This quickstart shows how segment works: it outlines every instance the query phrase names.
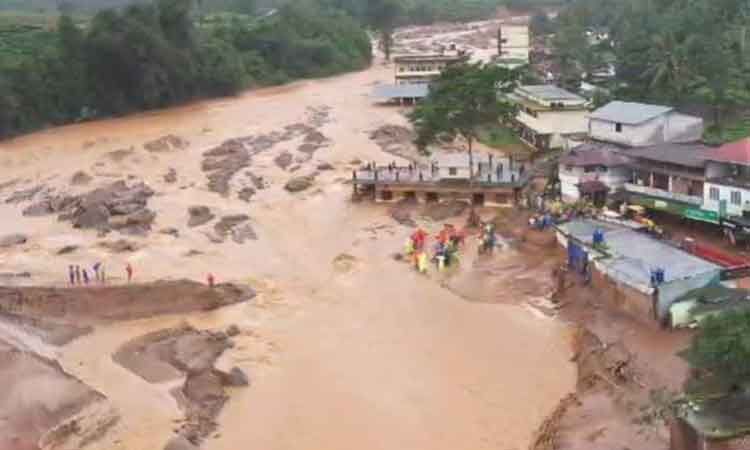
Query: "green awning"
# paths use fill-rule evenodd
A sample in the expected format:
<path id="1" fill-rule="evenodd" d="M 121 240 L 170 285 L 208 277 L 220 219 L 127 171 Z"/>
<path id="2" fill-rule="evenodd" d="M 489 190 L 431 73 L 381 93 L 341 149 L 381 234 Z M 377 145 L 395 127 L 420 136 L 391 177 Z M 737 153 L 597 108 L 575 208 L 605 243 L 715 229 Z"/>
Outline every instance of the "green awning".
<path id="1" fill-rule="evenodd" d="M 717 212 L 706 210 L 687 203 L 667 199 L 652 197 L 646 195 L 636 194 L 630 194 L 629 199 L 629 203 L 637 204 L 652 210 L 661 211 L 693 220 L 716 224 L 720 224 L 719 215 Z"/>

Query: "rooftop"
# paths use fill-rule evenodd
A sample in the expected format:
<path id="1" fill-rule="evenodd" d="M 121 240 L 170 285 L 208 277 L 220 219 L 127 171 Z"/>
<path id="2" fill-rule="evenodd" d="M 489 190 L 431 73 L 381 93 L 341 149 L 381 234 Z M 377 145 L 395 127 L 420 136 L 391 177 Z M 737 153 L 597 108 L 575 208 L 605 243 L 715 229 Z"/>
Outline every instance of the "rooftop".
<path id="1" fill-rule="evenodd" d="M 546 101 L 575 101 L 586 102 L 586 99 L 580 96 L 554 85 L 523 85 L 516 88 L 516 92 L 521 95 L 531 96 L 542 99 Z"/>
<path id="2" fill-rule="evenodd" d="M 745 139 L 724 145 L 710 152 L 708 159 L 712 161 L 743 165 L 750 165 L 750 138 L 745 138 Z"/>
<path id="3" fill-rule="evenodd" d="M 668 163 L 687 167 L 698 168 L 704 168 L 709 157 L 709 153 L 711 149 L 701 144 L 672 144 L 666 143 L 645 147 L 630 149 L 620 150 L 620 154 L 633 158 L 663 163 Z"/>
<path id="4" fill-rule="evenodd" d="M 604 231 L 604 242 L 607 247 L 606 252 L 609 256 L 598 261 L 606 267 L 610 275 L 633 286 L 644 288 L 650 287 L 652 269 L 659 268 L 665 269 L 665 283 L 720 270 L 720 267 L 683 251 L 673 246 L 633 230 L 612 224 L 591 219 L 582 219 L 558 225 L 558 229 L 566 235 L 591 246 L 594 231 L 598 229 Z"/>
<path id="5" fill-rule="evenodd" d="M 429 89 L 427 84 L 402 84 L 398 85 L 384 84 L 375 86 L 372 96 L 375 97 L 388 100 L 404 98 L 423 98 L 427 96 Z"/>
<path id="6" fill-rule="evenodd" d="M 559 161 L 559 164 L 576 167 L 597 166 L 614 167 L 626 165 L 629 161 L 628 158 L 618 153 L 620 148 L 609 144 L 587 143 L 578 146 L 574 148 L 569 152 L 561 157 Z"/>
<path id="7" fill-rule="evenodd" d="M 457 53 L 453 54 L 446 54 L 434 53 L 432 54 L 426 53 L 424 54 L 406 54 L 395 56 L 393 57 L 393 61 L 397 63 L 410 62 L 456 62 L 469 59 L 470 55 Z"/>
<path id="8" fill-rule="evenodd" d="M 695 317 L 729 310 L 750 307 L 750 302 L 748 298 L 750 294 L 747 290 L 741 289 L 730 288 L 718 283 L 692 290 L 677 298 L 676 301 L 690 301 L 696 303 L 690 310 L 690 314 Z"/>
<path id="9" fill-rule="evenodd" d="M 604 121 L 634 125 L 646 122 L 654 118 L 672 111 L 672 107 L 620 101 L 613 101 L 591 113 L 590 118 Z"/>

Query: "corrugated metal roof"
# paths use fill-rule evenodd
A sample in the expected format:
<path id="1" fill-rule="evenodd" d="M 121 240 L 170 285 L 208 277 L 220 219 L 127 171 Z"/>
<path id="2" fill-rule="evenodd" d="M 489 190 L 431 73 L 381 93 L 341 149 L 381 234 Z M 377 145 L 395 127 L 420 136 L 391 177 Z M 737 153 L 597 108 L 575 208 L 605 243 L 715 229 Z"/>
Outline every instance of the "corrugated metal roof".
<path id="1" fill-rule="evenodd" d="M 568 153 L 562 156 L 559 161 L 559 164 L 577 167 L 595 166 L 616 167 L 625 165 L 629 162 L 628 158 L 618 153 L 620 148 L 612 145 L 595 143 L 593 144 L 583 144 L 574 148 Z"/>
<path id="2" fill-rule="evenodd" d="M 561 100 L 580 101 L 585 102 L 584 98 L 559 87 L 554 85 L 524 85 L 517 88 L 516 91 L 521 95 L 525 94 L 551 101 Z"/>
<path id="3" fill-rule="evenodd" d="M 746 138 L 739 141 L 723 145 L 717 149 L 711 150 L 709 154 L 708 159 L 712 161 L 723 162 L 742 165 L 750 165 L 750 138 Z"/>
<path id="4" fill-rule="evenodd" d="M 617 101 L 613 101 L 591 113 L 590 118 L 598 120 L 634 125 L 642 123 L 669 112 L 673 110 L 672 107 L 639 103 Z"/>
<path id="5" fill-rule="evenodd" d="M 376 85 L 372 95 L 379 98 L 386 99 L 413 98 L 423 98 L 427 96 L 429 89 L 428 84 L 401 84 L 397 85 Z"/>
<path id="6" fill-rule="evenodd" d="M 711 149 L 701 144 L 661 144 L 652 146 L 633 149 L 620 150 L 620 154 L 633 158 L 651 161 L 674 164 L 682 166 L 697 168 L 701 168 L 705 166 L 710 154 Z"/>

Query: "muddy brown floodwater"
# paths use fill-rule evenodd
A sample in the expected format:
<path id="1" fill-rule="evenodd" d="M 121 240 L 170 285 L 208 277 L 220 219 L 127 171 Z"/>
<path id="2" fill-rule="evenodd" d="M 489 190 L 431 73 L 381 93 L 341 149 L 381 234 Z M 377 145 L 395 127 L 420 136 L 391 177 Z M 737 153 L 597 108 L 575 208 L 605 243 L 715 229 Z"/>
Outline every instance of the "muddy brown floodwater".
<path id="1" fill-rule="evenodd" d="M 0 273 L 27 273 L 31 276 L 7 278 L 10 285 L 65 285 L 68 265 L 87 266 L 103 260 L 111 283 L 124 282 L 126 262 L 133 265 L 135 282 L 185 278 L 202 281 L 210 271 L 218 280 L 251 285 L 259 294 L 253 301 L 212 311 L 170 315 L 94 326 L 93 332 L 55 350 L 64 370 L 107 398 L 121 418 L 103 438 L 86 447 L 94 449 L 154 450 L 163 448 L 183 414 L 171 393 L 175 382 L 151 383 L 117 364 L 111 357 L 123 344 L 146 334 L 187 322 L 198 329 L 223 329 L 236 324 L 241 332 L 216 365 L 242 368 L 251 378 L 251 387 L 232 389 L 217 422 L 217 432 L 203 442 L 206 450 L 412 449 L 526 449 L 536 426 L 575 385 L 575 368 L 570 362 L 569 331 L 564 325 L 514 305 L 469 302 L 391 258 L 412 230 L 395 223 L 384 207 L 350 201 L 351 160 L 390 162 L 395 157 L 382 151 L 368 134 L 384 125 L 408 125 L 401 109 L 374 105 L 368 96 L 375 82 L 389 82 L 393 69 L 378 62 L 369 70 L 323 80 L 312 80 L 168 110 L 52 129 L 0 143 L 1 181 L 20 180 L 0 192 L 0 235 L 23 232 L 28 242 L 0 252 Z M 98 244 L 121 238 L 116 231 L 102 238 L 95 229 L 75 229 L 55 216 L 21 216 L 30 202 L 4 203 L 13 192 L 38 186 L 57 194 L 80 194 L 119 179 L 145 183 L 156 192 L 147 205 L 156 215 L 149 234 L 124 237 L 133 243 L 116 252 Z M 209 190 L 203 153 L 237 137 L 243 145 L 252 145 L 250 161 L 238 158 L 246 167 L 230 175 L 226 196 Z M 216 239 L 215 225 L 223 216 L 239 217 L 257 240 Z M 206 205 L 215 219 L 197 227 L 187 227 L 189 207 Z M 288 193 L 283 187 L 292 177 L 309 175 L 313 186 L 299 193 Z M 311 154 L 299 151 L 311 129 L 327 139 Z M 181 145 L 150 152 L 142 146 L 165 136 Z M 70 185 L 70 179 L 80 170 L 93 177 L 86 185 Z M 281 168 L 274 160 L 285 151 L 295 156 L 291 167 Z M 321 163 L 328 163 L 335 169 L 316 172 Z M 254 190 L 249 202 L 237 195 Z"/>

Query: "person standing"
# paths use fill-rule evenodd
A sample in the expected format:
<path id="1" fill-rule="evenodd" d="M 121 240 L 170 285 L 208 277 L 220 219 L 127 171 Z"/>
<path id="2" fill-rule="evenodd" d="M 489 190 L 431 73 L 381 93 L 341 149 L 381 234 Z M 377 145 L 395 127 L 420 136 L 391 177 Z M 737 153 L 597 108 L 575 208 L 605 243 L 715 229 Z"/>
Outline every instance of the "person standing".
<path id="1" fill-rule="evenodd" d="M 100 275 L 101 262 L 96 262 L 92 267 L 92 269 L 94 273 L 96 282 L 101 282 Z"/>
<path id="2" fill-rule="evenodd" d="M 88 286 L 89 282 L 89 278 L 88 271 L 85 269 L 83 269 L 82 272 L 83 277 L 84 285 Z"/>
<path id="3" fill-rule="evenodd" d="M 81 274 L 80 267 L 81 266 L 77 265 L 75 267 L 75 276 L 76 284 L 80 285 L 81 283 Z"/>
<path id="4" fill-rule="evenodd" d="M 128 283 L 130 283 L 132 279 L 133 273 L 133 268 L 131 264 L 129 262 L 126 267 L 127 279 Z"/>
<path id="5" fill-rule="evenodd" d="M 215 279 L 213 274 L 211 273 L 209 273 L 207 277 L 207 280 L 209 287 L 213 289 L 215 284 Z"/>
<path id="6" fill-rule="evenodd" d="M 75 286 L 75 272 L 74 267 L 73 265 L 69 265 L 69 278 L 70 284 L 71 286 Z"/>
<path id="7" fill-rule="evenodd" d="M 104 284 L 106 283 L 106 274 L 105 269 L 103 265 L 101 265 L 99 271 L 100 269 L 100 275 L 101 283 Z"/>

